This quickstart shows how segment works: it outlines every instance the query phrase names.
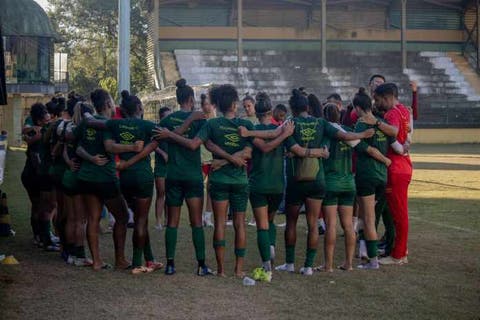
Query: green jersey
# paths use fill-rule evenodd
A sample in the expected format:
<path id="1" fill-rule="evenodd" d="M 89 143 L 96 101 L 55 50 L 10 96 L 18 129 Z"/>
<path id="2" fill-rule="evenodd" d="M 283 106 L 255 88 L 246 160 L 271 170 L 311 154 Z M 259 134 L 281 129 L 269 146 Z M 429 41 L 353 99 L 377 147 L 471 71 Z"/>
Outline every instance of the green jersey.
<path id="1" fill-rule="evenodd" d="M 87 160 L 82 161 L 78 175 L 78 179 L 91 182 L 109 182 L 118 180 L 117 179 L 114 158 L 113 154 L 106 153 L 104 141 L 112 138 L 109 130 L 95 130 L 97 129 L 87 127 L 84 120 L 74 131 L 75 136 L 78 142 L 78 146 L 84 148 L 86 152 L 93 156 L 98 155 L 102 155 L 108 158 L 109 162 L 103 166 L 99 166 Z M 106 118 L 95 114 L 94 118 L 102 120 L 107 120 Z"/>
<path id="2" fill-rule="evenodd" d="M 155 128 L 155 124 L 152 122 L 136 118 L 126 118 L 122 119 L 110 120 L 105 123 L 113 141 L 119 144 L 126 145 L 132 145 L 137 141 L 143 141 L 145 146 L 151 142 L 153 129 Z M 120 177 L 124 178 L 134 175 L 141 180 L 149 181 L 153 179 L 150 154 L 148 156 L 134 164 L 125 170 L 120 171 Z M 127 152 L 118 154 L 120 159 L 126 161 L 138 154 L 134 152 Z"/>
<path id="3" fill-rule="evenodd" d="M 67 122 L 62 119 L 59 119 L 53 124 L 51 130 L 52 130 L 50 138 L 50 144 L 52 148 L 56 146 L 62 136 L 62 131 L 66 128 Z M 58 153 L 60 154 L 56 156 L 52 159 L 53 163 L 52 162 L 53 166 L 61 167 L 65 167 L 66 165 L 63 156 L 61 152 L 63 149 Z"/>
<path id="4" fill-rule="evenodd" d="M 336 128 L 322 118 L 316 118 L 310 116 L 306 117 L 297 117 L 292 119 L 295 124 L 295 130 L 292 136 L 287 139 L 285 143 L 286 147 L 288 150 L 292 147 L 297 144 L 305 148 L 323 148 L 326 144 L 326 137 L 336 139 L 336 135 L 338 131 Z M 293 181 L 295 176 L 296 165 L 298 157 L 287 159 L 287 181 Z M 321 158 L 318 158 L 319 166 L 319 170 L 316 179 L 319 183 L 325 184 L 325 176 L 323 166 L 323 162 Z"/>
<path id="5" fill-rule="evenodd" d="M 353 150 L 351 146 L 344 142 L 336 139 L 330 139 L 329 148 L 329 158 L 324 160 L 323 161 L 325 173 L 326 185 L 326 192 L 347 192 L 355 190 L 354 178 L 352 172 L 352 156 Z M 352 131 L 349 127 L 343 126 L 341 127 L 346 131 Z"/>
<path id="6" fill-rule="evenodd" d="M 201 168 L 201 162 L 200 149 L 191 150 L 173 142 L 168 142 L 168 154 L 169 160 L 167 164 L 167 179 L 186 181 L 203 181 L 203 178 Z M 160 126 L 168 129 L 172 131 L 181 126 L 184 122 L 191 114 L 191 112 L 178 111 L 169 115 L 160 121 Z M 206 120 L 197 120 L 199 121 L 194 121 L 183 135 L 185 138 L 190 139 L 194 138 L 202 127 L 206 122 Z"/>
<path id="7" fill-rule="evenodd" d="M 50 144 L 50 140 L 51 126 L 54 124 L 48 124 L 41 128 L 42 137 L 38 146 L 38 150 L 39 156 L 41 161 L 38 170 L 38 175 L 48 175 L 50 166 L 52 163 L 52 158 L 50 150 L 51 145 Z"/>
<path id="8" fill-rule="evenodd" d="M 284 187 L 284 149 L 281 143 L 277 148 L 267 153 L 262 152 L 262 151 L 254 146 L 252 154 L 252 166 L 249 177 L 250 190 L 255 193 L 272 194 L 279 194 L 283 193 Z M 254 130 L 275 130 L 278 126 L 271 124 L 266 125 L 264 124 L 259 124 L 255 126 Z"/>
<path id="9" fill-rule="evenodd" d="M 384 164 L 376 160 L 367 153 L 367 149 L 369 146 L 374 147 L 380 151 L 384 155 L 386 155 L 391 139 L 388 137 L 380 130 L 374 126 L 366 124 L 358 121 L 355 127 L 355 132 L 363 132 L 371 128 L 375 128 L 375 134 L 371 138 L 363 139 L 361 143 L 355 147 L 358 155 L 356 166 L 356 179 L 367 180 L 376 179 L 387 182 L 387 169 Z M 384 120 L 377 118 L 379 120 L 384 122 Z"/>
<path id="10" fill-rule="evenodd" d="M 198 136 L 203 142 L 210 140 L 229 154 L 233 154 L 244 149 L 245 147 L 250 146 L 251 148 L 251 139 L 241 137 L 238 133 L 238 129 L 241 125 L 245 127 L 249 130 L 253 130 L 253 124 L 249 121 L 238 118 L 228 119 L 224 117 L 218 117 L 207 121 L 198 134 Z M 212 183 L 235 184 L 248 184 L 246 168 L 244 167 L 240 168 L 230 163 L 211 173 L 209 178 Z M 213 159 L 220 159 L 220 157 L 213 155 Z"/>

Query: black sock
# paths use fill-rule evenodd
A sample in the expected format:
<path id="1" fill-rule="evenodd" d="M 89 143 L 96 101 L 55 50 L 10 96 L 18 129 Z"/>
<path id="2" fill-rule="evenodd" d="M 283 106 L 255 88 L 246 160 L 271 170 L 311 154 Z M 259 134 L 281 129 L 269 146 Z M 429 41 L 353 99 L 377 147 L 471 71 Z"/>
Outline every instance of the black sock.
<path id="1" fill-rule="evenodd" d="M 198 266 L 201 267 L 205 267 L 205 260 L 198 260 Z"/>
<path id="2" fill-rule="evenodd" d="M 174 267 L 174 259 L 167 259 L 167 266 L 171 266 Z"/>

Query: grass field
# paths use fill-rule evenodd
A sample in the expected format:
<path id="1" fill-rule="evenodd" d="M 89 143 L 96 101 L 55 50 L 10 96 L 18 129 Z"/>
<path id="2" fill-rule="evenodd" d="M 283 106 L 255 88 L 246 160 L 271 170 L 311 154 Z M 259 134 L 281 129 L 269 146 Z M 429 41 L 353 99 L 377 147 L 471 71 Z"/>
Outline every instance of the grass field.
<path id="1" fill-rule="evenodd" d="M 410 188 L 410 214 L 409 265 L 397 267 L 384 267 L 377 271 L 336 272 L 332 274 L 318 273 L 311 277 L 303 277 L 297 274 L 275 274 L 271 284 L 260 283 L 253 287 L 243 287 L 242 281 L 231 276 L 224 279 L 214 277 L 200 278 L 193 274 L 195 266 L 190 227 L 184 214 L 179 233 L 179 243 L 177 247 L 177 275 L 168 278 L 162 272 L 138 276 L 118 271 L 93 272 L 87 268 L 76 268 L 65 265 L 56 254 L 42 252 L 32 246 L 29 223 L 29 202 L 19 179 L 25 156 L 20 152 L 8 152 L 5 184 L 0 188 L 8 193 L 10 210 L 17 233 L 16 238 L 0 239 L 0 252 L 12 254 L 21 262 L 18 266 L 0 266 L 0 319 L 145 319 L 354 319 L 480 319 L 480 145 L 433 146 L 419 145 L 413 149 L 414 179 Z M 246 270 L 251 270 L 259 264 L 255 229 L 248 226 L 248 244 Z M 151 234 L 155 254 L 160 261 L 164 260 L 164 233 L 152 229 Z M 111 235 L 103 235 L 101 240 L 102 252 L 107 261 L 114 262 Z M 233 230 L 229 229 L 227 241 L 227 271 L 233 275 Z M 305 244 L 305 233 L 301 231 L 297 247 L 297 268 L 303 263 Z M 207 260 L 211 266 L 215 267 L 213 250 L 211 246 L 212 229 L 207 230 Z M 284 262 L 283 230 L 279 228 L 277 263 Z M 341 263 L 343 256 L 343 238 L 338 237 L 336 263 Z M 322 244 L 315 263 L 322 263 Z M 305 230 L 305 221 L 301 218 L 300 230 Z M 130 242 L 126 252 L 132 252 Z M 277 222 L 284 222 L 280 215 Z"/>

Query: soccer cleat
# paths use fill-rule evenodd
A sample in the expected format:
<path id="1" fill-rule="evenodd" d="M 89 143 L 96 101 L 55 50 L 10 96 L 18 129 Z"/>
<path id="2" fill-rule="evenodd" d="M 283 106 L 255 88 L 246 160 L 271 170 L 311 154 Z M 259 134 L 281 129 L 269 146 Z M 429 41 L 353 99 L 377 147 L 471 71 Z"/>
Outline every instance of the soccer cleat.
<path id="1" fill-rule="evenodd" d="M 146 263 L 146 267 L 151 269 L 154 270 L 158 270 L 164 267 L 163 263 L 154 261 L 147 261 Z"/>
<path id="2" fill-rule="evenodd" d="M 154 229 L 158 231 L 162 231 L 163 228 L 162 224 L 158 224 L 154 226 Z"/>
<path id="3" fill-rule="evenodd" d="M 263 268 L 257 268 L 253 270 L 252 274 L 252 278 L 257 281 L 270 282 L 271 282 L 272 278 L 272 273 L 271 271 L 267 271 Z"/>
<path id="4" fill-rule="evenodd" d="M 286 227 L 286 223 L 282 223 L 275 225 L 280 228 L 285 228 Z"/>
<path id="5" fill-rule="evenodd" d="M 209 267 L 205 265 L 203 266 L 198 266 L 197 271 L 197 275 L 199 276 L 203 276 L 214 275 L 214 273 Z"/>
<path id="6" fill-rule="evenodd" d="M 165 275 L 174 275 L 176 272 L 174 265 L 167 265 L 165 271 Z"/>
<path id="7" fill-rule="evenodd" d="M 384 265 L 402 265 L 408 263 L 408 259 L 406 256 L 402 258 L 398 259 L 396 259 L 391 256 L 389 256 L 379 259 L 379 264 Z"/>
<path id="8" fill-rule="evenodd" d="M 51 242 L 53 242 L 55 244 L 59 243 L 60 241 L 59 237 L 55 236 L 52 232 L 50 232 L 50 236 Z"/>
<path id="9" fill-rule="evenodd" d="M 280 271 L 293 272 L 291 273 L 295 272 L 295 268 L 293 263 L 285 263 L 285 264 L 277 266 L 275 269 L 275 270 Z"/>
<path id="10" fill-rule="evenodd" d="M 253 219 L 252 219 L 248 222 L 248 226 L 251 226 L 255 227 L 256 225 L 256 221 Z"/>
<path id="11" fill-rule="evenodd" d="M 307 276 L 309 276 L 313 275 L 313 271 L 312 267 L 304 267 L 300 268 L 300 274 Z"/>
<path id="12" fill-rule="evenodd" d="M 56 245 L 52 244 L 50 245 L 44 246 L 44 250 L 48 252 L 60 252 L 60 247 Z"/>
<path id="13" fill-rule="evenodd" d="M 366 270 L 375 270 L 379 269 L 379 265 L 378 262 L 377 262 L 369 261 L 371 262 L 363 263 L 357 266 L 357 269 Z"/>
<path id="14" fill-rule="evenodd" d="M 68 255 L 66 262 L 69 265 L 74 265 L 76 261 L 76 257 L 72 255 Z"/>
<path id="15" fill-rule="evenodd" d="M 227 220 L 226 225 L 227 226 L 233 226 L 233 221 L 231 220 Z"/>
<path id="16" fill-rule="evenodd" d="M 92 266 L 93 264 L 93 263 L 90 259 L 84 258 L 75 258 L 74 266 L 75 265 L 77 267 L 83 267 Z"/>

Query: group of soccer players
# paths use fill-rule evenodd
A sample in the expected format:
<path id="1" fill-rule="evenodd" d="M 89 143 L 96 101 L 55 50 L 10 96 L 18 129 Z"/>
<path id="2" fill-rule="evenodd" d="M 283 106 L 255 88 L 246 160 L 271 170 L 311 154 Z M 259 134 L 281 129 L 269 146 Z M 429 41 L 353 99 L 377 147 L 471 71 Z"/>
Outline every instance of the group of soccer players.
<path id="1" fill-rule="evenodd" d="M 290 114 L 284 105 L 273 106 L 267 93 L 259 92 L 255 97 L 248 95 L 242 101 L 246 117 L 239 117 L 240 98 L 236 88 L 230 84 L 212 86 L 201 98 L 201 111 L 195 111 L 195 92 L 183 78 L 176 82 L 176 95 L 179 110 L 159 109 L 160 123 L 143 120 L 143 105 L 139 98 L 124 91 L 118 109 L 108 91 L 99 88 L 91 93 L 88 100 L 71 92 L 67 98 L 55 98 L 45 105 L 38 103 L 33 105 L 23 128 L 23 136 L 28 146 L 22 181 L 31 202 L 31 223 L 35 244 L 49 251 L 59 251 L 68 264 L 91 267 L 95 270 L 113 268 L 102 260 L 99 245 L 99 234 L 102 212 L 110 212 L 114 219 L 113 234 L 116 268 L 129 270 L 133 274 L 149 273 L 164 267 L 166 275 L 175 275 L 175 254 L 182 207 L 185 202 L 188 211 L 199 276 L 215 274 L 225 276 L 225 232 L 230 219 L 234 229 L 235 275 L 243 278 L 246 252 L 246 210 L 250 201 L 257 233 L 257 242 L 262 265 L 253 271 L 256 279 L 271 281 L 276 244 L 275 216 L 281 207 L 286 216 L 285 237 L 285 262 L 274 270 L 294 272 L 297 223 L 300 213 L 304 211 L 308 228 L 305 262 L 299 270 L 302 275 L 312 275 L 319 239 L 318 222 L 323 221 L 325 263 L 319 269 L 331 273 L 334 269 L 334 254 L 338 213 L 345 240 L 345 259 L 338 269 L 352 271 L 357 240 L 359 244 L 360 269 L 378 269 L 380 265 L 407 264 L 408 209 L 407 195 L 412 169 L 409 154 L 413 120 L 416 115 L 416 87 L 411 110 L 398 101 L 398 87 L 380 75 L 373 75 L 369 82 L 370 95 L 361 87 L 348 106 L 343 106 L 339 94 L 332 94 L 322 103 L 314 94 L 307 94 L 303 88 L 293 90 L 289 100 Z M 165 232 L 166 266 L 155 260 L 150 241 L 148 219 L 155 187 L 156 191 L 156 228 Z M 217 266 L 215 273 L 206 265 L 204 226 L 214 226 L 213 243 Z M 129 212 L 133 212 L 133 250 L 131 262 L 125 255 L 125 244 Z M 386 231 L 380 243 L 377 228 L 381 217 Z M 87 259 L 84 244 L 86 238 L 92 259 Z M 58 239 L 50 232 L 52 222 Z M 151 154 L 156 155 L 152 170 Z"/>

